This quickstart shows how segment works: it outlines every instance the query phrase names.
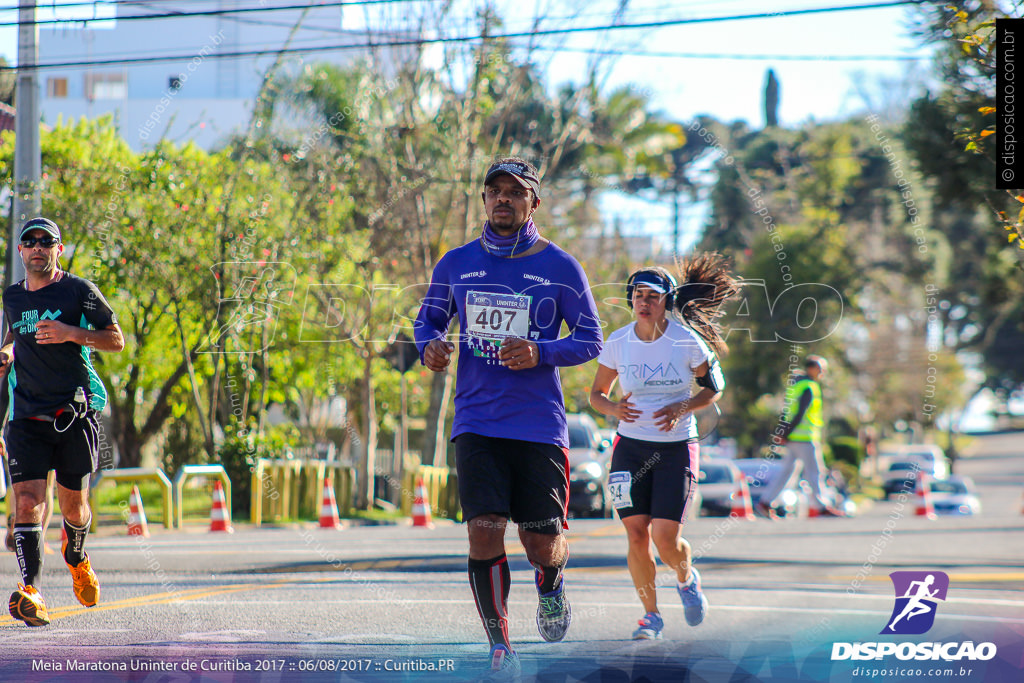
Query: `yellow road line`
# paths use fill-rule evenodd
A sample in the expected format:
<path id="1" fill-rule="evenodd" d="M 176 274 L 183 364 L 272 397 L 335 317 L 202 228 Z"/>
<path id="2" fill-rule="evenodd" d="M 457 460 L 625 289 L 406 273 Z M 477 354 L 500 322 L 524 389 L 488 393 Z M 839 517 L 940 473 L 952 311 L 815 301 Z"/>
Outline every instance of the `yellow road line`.
<path id="1" fill-rule="evenodd" d="M 301 582 L 292 580 L 267 583 L 256 583 L 236 584 L 214 589 L 202 588 L 179 592 L 168 592 L 134 597 L 108 603 L 102 603 L 92 607 L 83 607 L 60 608 L 48 612 L 51 620 L 84 613 L 114 610 L 149 605 L 169 604 L 175 602 L 193 600 L 212 596 L 252 590 L 273 588 Z M 21 622 L 11 616 L 0 617 L 0 626 Z M 306 583 L 320 582 L 318 580 Z"/>

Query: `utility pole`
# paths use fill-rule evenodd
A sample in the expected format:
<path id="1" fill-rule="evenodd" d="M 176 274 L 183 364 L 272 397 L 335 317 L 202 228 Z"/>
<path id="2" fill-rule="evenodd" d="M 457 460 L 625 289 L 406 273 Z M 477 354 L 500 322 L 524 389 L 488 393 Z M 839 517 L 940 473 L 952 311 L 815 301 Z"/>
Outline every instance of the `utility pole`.
<path id="1" fill-rule="evenodd" d="M 8 268 L 6 281 L 8 285 L 25 277 L 24 266 L 17 250 L 20 228 L 27 220 L 41 213 L 41 193 L 40 189 L 41 159 L 39 129 L 39 97 L 37 72 L 35 68 L 38 61 L 38 28 L 36 22 L 36 4 L 34 0 L 21 0 L 19 13 L 18 48 L 18 65 L 16 89 L 15 150 L 14 170 L 15 178 L 12 217 L 8 245 Z"/>

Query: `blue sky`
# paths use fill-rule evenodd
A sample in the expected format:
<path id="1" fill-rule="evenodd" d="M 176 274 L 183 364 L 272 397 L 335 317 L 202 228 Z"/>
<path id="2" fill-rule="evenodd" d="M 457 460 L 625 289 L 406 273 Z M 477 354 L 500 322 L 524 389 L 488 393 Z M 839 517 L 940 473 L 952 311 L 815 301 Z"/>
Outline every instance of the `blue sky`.
<path id="1" fill-rule="evenodd" d="M 542 46 L 562 45 L 572 50 L 587 50 L 595 47 L 710 57 L 624 55 L 611 62 L 608 84 L 631 83 L 652 92 L 655 105 L 676 118 L 687 119 L 701 112 L 726 120 L 744 119 L 756 125 L 761 122 L 761 93 L 766 69 L 773 68 L 782 82 L 781 118 L 784 124 L 798 124 L 811 118 L 825 120 L 848 115 L 865 108 L 855 86 L 858 77 L 870 89 L 883 77 L 896 79 L 915 66 L 925 73 L 928 60 L 915 62 L 889 60 L 845 61 L 840 58 L 874 56 L 927 58 L 928 51 L 918 45 L 907 30 L 909 8 L 899 7 L 673 26 L 656 29 L 623 30 L 550 37 L 539 41 Z M 768 3 L 745 0 L 719 0 L 712 2 L 642 0 L 631 2 L 622 18 L 625 23 L 713 17 L 859 4 L 846 0 L 796 0 Z M 572 3 L 506 1 L 497 2 L 509 31 L 528 29 L 536 11 L 552 16 L 544 26 L 606 25 L 616 3 L 603 0 L 587 3 L 577 16 L 568 9 Z M 553 81 L 575 80 L 584 70 L 588 56 L 577 52 L 539 52 Z M 16 28 L 4 25 L 0 30 L 0 52 L 11 62 L 16 61 Z M 344 28 L 357 29 L 379 20 L 355 9 L 344 12 Z M 109 16 L 110 6 L 105 2 L 92 7 L 63 10 L 62 16 Z M 16 17 L 15 0 L 5 0 L 0 3 L 0 23 L 12 22 Z M 457 7 L 467 18 L 473 15 L 479 2 L 457 2 Z M 54 16 L 40 0 L 39 19 L 50 19 Z M 170 5 L 187 12 L 191 3 L 182 1 Z M 255 0 L 245 0 L 242 6 L 255 6 Z M 267 5 L 295 3 L 270 0 Z"/>

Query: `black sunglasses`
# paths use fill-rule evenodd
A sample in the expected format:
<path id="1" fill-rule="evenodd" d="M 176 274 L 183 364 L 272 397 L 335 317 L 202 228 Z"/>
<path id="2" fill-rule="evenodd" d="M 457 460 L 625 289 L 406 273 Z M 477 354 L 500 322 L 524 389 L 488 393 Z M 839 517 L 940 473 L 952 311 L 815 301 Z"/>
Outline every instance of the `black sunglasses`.
<path id="1" fill-rule="evenodd" d="M 20 241 L 23 248 L 32 248 L 38 244 L 45 248 L 50 248 L 60 243 L 60 240 L 51 236 L 47 236 L 43 237 L 34 237 L 24 238 Z"/>

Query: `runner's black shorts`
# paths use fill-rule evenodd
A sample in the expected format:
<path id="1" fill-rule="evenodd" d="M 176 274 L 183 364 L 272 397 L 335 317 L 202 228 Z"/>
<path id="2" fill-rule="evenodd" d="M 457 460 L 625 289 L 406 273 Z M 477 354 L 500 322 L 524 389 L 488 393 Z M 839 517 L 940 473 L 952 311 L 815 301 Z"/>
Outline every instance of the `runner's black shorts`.
<path id="1" fill-rule="evenodd" d="M 557 445 L 464 433 L 455 438 L 456 462 L 459 492 L 464 522 L 485 514 L 493 514 L 512 519 L 521 529 L 555 536 L 567 527 L 566 519 L 569 489 L 567 451 Z"/>
<path id="2" fill-rule="evenodd" d="M 650 442 L 617 435 L 611 460 L 609 486 L 613 506 L 621 518 L 638 515 L 681 522 L 695 490 L 699 445 L 692 441 Z"/>
<path id="3" fill-rule="evenodd" d="M 98 460 L 99 426 L 95 411 L 89 409 L 84 417 L 75 418 L 63 433 L 56 430 L 68 424 L 69 413 L 60 413 L 54 422 L 31 418 L 16 419 L 8 422 L 5 433 L 11 479 L 14 483 L 39 479 L 46 480 L 49 470 L 56 470 L 57 482 L 70 490 L 84 490 L 88 487 L 89 475 L 96 470 Z"/>

